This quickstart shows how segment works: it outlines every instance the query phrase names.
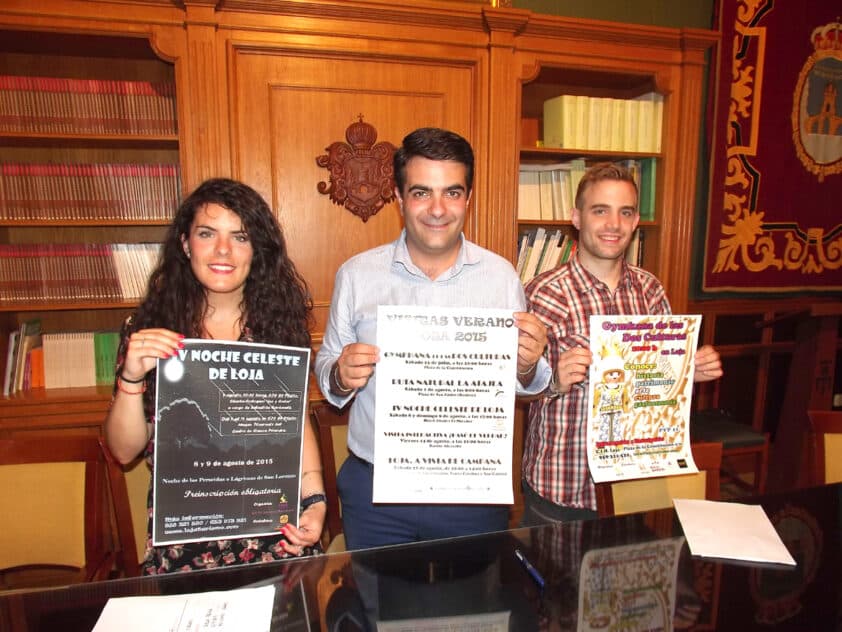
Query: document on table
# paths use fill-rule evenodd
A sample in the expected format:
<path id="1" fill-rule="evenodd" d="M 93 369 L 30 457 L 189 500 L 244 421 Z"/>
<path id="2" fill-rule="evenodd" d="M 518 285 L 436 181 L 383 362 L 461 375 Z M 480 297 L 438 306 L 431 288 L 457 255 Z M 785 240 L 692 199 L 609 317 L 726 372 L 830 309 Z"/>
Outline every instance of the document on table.
<path id="1" fill-rule="evenodd" d="M 795 566 L 795 562 L 762 507 L 757 505 L 685 499 L 674 499 L 674 505 L 692 554 L 707 557 L 756 562 L 781 564 Z"/>
<path id="2" fill-rule="evenodd" d="M 270 631 L 275 592 L 274 584 L 255 588 L 247 588 L 225 591 L 176 595 L 109 598 L 92 632 L 201 632 L 205 631 L 226 632 L 238 632 L 245 630 L 260 632 Z"/>

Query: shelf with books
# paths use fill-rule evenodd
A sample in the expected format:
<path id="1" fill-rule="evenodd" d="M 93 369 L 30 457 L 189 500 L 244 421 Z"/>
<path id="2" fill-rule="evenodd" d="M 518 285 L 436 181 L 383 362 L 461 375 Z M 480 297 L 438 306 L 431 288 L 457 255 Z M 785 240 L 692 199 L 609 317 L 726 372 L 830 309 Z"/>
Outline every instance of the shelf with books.
<path id="1" fill-rule="evenodd" d="M 1 161 L 0 166 L 0 222 L 21 223 L 63 223 L 79 221 L 96 223 L 123 224 L 138 222 L 166 223 L 170 219 L 175 201 L 179 198 L 180 180 L 178 166 L 173 164 L 74 163 Z"/>
<path id="2" fill-rule="evenodd" d="M 147 281 L 158 258 L 161 246 L 157 243 L 103 244 L 49 244 L 0 244 L 0 307 L 61 304 L 77 302 L 95 306 L 120 302 L 139 301 L 145 294 Z"/>
<path id="3" fill-rule="evenodd" d="M 12 394 L 43 388 L 47 390 L 58 388 L 88 387 L 113 384 L 116 355 L 119 343 L 119 333 L 115 331 L 94 331 L 67 333 L 42 333 L 40 319 L 32 319 L 24 322 L 17 331 L 10 334 L 10 341 L 3 378 L 3 395 L 8 396 Z"/>
<path id="4" fill-rule="evenodd" d="M 518 223 L 532 222 L 569 221 L 575 204 L 575 196 L 579 182 L 587 167 L 606 158 L 590 155 L 562 162 L 521 162 L 519 169 L 518 202 Z M 614 157 L 610 161 L 623 166 L 630 170 L 635 180 L 639 194 L 638 204 L 641 220 L 645 225 L 656 221 L 657 170 L 657 157 L 645 157 L 618 159 Z"/>
<path id="5" fill-rule="evenodd" d="M 0 359 L 6 372 L 13 334 L 29 321 L 40 321 L 43 338 L 87 332 L 115 332 L 140 300 L 161 239 L 182 194 L 180 141 L 177 117 L 174 63 L 158 58 L 148 40 L 131 33 L 116 35 L 0 29 L 0 271 Z"/>
<path id="6" fill-rule="evenodd" d="M 63 301 L 56 300 L 48 302 L 46 301 L 40 302 L 36 301 L 13 303 L 15 304 L 0 304 L 0 312 L 13 313 L 19 313 L 39 311 L 59 312 L 66 311 L 89 310 L 112 310 L 116 309 L 123 310 L 132 309 L 138 305 L 138 301 L 99 301 L 93 305 L 90 301 L 74 300 L 65 300 Z"/>
<path id="7" fill-rule="evenodd" d="M 0 130 L 0 143 L 5 147 L 28 147 L 105 148 L 134 149 L 155 148 L 160 149 L 177 150 L 179 145 L 179 139 L 177 134 L 154 135 L 98 134 L 47 133 L 37 134 L 7 131 Z"/>
<path id="8" fill-rule="evenodd" d="M 661 133 L 663 118 L 663 96 L 655 91 L 629 98 L 599 97 L 564 93 L 544 101 L 541 128 L 543 133 L 541 141 L 543 147 L 582 151 L 659 153 L 661 148 Z"/>
<path id="9" fill-rule="evenodd" d="M 578 235 L 572 225 L 559 223 L 527 224 L 520 223 L 516 269 L 522 283 L 526 284 L 533 278 L 551 270 L 568 261 L 576 252 Z M 646 232 L 639 228 L 634 234 L 626 253 L 626 261 L 632 265 L 641 266 L 645 255 Z"/>
<path id="10" fill-rule="evenodd" d="M 608 161 L 624 165 L 632 171 L 638 184 L 641 221 L 627 257 L 630 263 L 646 266 L 654 261 L 644 244 L 655 243 L 660 231 L 658 226 L 659 174 L 663 169 L 662 132 L 665 100 L 655 89 L 655 76 L 637 73 L 622 73 L 615 70 L 586 70 L 543 65 L 532 79 L 522 84 L 521 139 L 519 153 L 519 186 L 517 220 L 520 247 L 524 231 L 537 227 L 552 228 L 561 227 L 570 238 L 575 239 L 577 230 L 569 223 L 570 211 L 575 205 L 575 193 L 585 169 L 596 162 Z M 544 175 L 545 171 L 564 173 L 560 190 L 553 177 Z M 524 180 L 537 191 L 527 193 L 522 192 Z"/>
<path id="11" fill-rule="evenodd" d="M 692 262 L 692 229 L 694 222 L 704 81 L 707 51 L 718 41 L 718 32 L 701 29 L 676 29 L 530 14 L 514 36 L 514 65 L 518 69 L 511 86 L 519 95 L 505 115 L 512 115 L 518 132 L 513 154 L 505 157 L 517 165 L 564 162 L 581 158 L 588 163 L 602 161 L 648 160 L 656 185 L 648 199 L 641 199 L 643 214 L 639 230 L 644 245 L 636 260 L 661 280 L 676 311 L 681 312 L 687 304 Z M 526 221 L 521 213 L 514 213 L 509 246 L 515 254 L 521 230 L 539 225 L 557 226 L 546 217 Z M 652 125 L 637 126 L 632 145 L 626 110 L 640 114 Z M 546 133 L 554 118 L 561 123 L 559 133 Z M 501 177 L 510 177 L 512 162 L 497 170 Z M 504 133 L 492 137 L 497 144 L 504 147 Z M 517 190 L 510 197 L 512 206 L 517 209 Z M 561 101 L 574 104 L 568 113 Z M 498 107 L 505 109 L 509 103 L 501 99 Z M 519 169 L 511 180 L 516 186 Z M 596 117 L 590 114 L 595 103 Z"/>

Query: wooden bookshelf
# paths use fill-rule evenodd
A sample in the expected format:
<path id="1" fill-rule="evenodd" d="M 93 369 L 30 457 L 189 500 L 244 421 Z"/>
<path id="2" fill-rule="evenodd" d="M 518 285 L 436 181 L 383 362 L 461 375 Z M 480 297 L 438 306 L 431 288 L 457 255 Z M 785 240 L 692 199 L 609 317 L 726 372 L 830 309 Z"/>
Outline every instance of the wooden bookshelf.
<path id="1" fill-rule="evenodd" d="M 26 129 L 14 116 L 0 123 L 0 149 L 9 168 L 48 169 L 54 173 L 56 164 L 79 170 L 79 165 L 115 165 L 114 172 L 56 177 L 50 182 L 50 176 L 8 176 L 3 195 L 6 210 L 0 220 L 0 244 L 25 247 L 61 244 L 97 244 L 159 242 L 170 219 L 163 217 L 175 210 L 182 188 L 171 180 L 172 192 L 158 200 L 159 218 L 144 219 L 148 198 L 135 198 L 141 185 L 150 188 L 164 181 L 151 179 L 151 165 L 181 165 L 178 131 L 152 131 L 152 126 L 166 128 L 166 121 L 152 122 L 152 103 L 175 105 L 164 93 L 141 97 L 116 94 L 133 86 L 175 86 L 175 65 L 156 56 L 149 39 L 130 32 L 111 35 L 82 28 L 67 33 L 27 28 L 0 26 L 0 75 L 19 79 L 16 83 L 39 81 L 58 91 L 61 85 L 83 90 L 82 80 L 96 82 L 95 90 L 114 90 L 114 94 L 43 92 L 6 92 L 6 114 L 14 113 L 9 102 L 24 110 L 17 118 L 36 122 L 48 107 L 58 108 L 53 118 L 61 121 L 61 130 Z M 5 369 L 9 333 L 27 320 L 40 319 L 43 332 L 116 330 L 136 305 L 136 300 L 95 299 L 43 300 L 4 301 L 0 309 L 0 363 Z M 18 393 L 0 406 L 6 412 L 29 404 L 37 417 L 45 410 L 66 411 L 69 418 L 91 406 L 103 411 L 109 397 L 59 389 L 55 392 Z M 82 110 L 82 98 L 89 118 L 74 131 L 72 114 Z M 60 182 L 79 186 L 78 190 L 67 190 L 67 202 L 48 186 L 57 189 Z M 144 171 L 142 175 L 119 176 L 115 170 L 124 165 Z M 114 203 L 89 197 L 101 189 Z M 113 117 L 134 115 L 137 121 L 123 124 Z M 104 132 L 92 128 L 96 116 L 102 117 Z M 73 207 L 79 217 L 51 210 Z M 87 180 L 100 188 L 83 190 L 80 182 Z M 146 124 L 151 133 L 137 132 L 132 128 Z M 124 216 L 133 207 L 139 208 L 136 214 Z"/>
<path id="2" fill-rule="evenodd" d="M 654 158 L 656 163 L 655 219 L 640 222 L 639 230 L 644 237 L 642 265 L 661 279 L 675 311 L 684 312 L 689 298 L 690 260 L 690 230 L 693 225 L 699 133 L 702 111 L 704 52 L 717 41 L 717 33 L 692 29 L 675 30 L 537 15 L 532 14 L 514 40 L 515 66 L 521 71 L 513 78 L 519 98 L 514 108 L 515 128 L 520 132 L 513 164 L 562 162 L 584 157 L 586 163 Z M 632 99 L 648 93 L 655 93 L 663 97 L 660 152 L 581 150 L 564 147 L 543 147 L 535 145 L 536 135 L 540 145 L 544 135 L 543 107 L 546 100 L 565 94 L 618 99 Z M 569 222 L 521 220 L 514 216 L 515 236 L 525 227 L 537 225 L 569 227 L 570 234 L 576 234 Z"/>

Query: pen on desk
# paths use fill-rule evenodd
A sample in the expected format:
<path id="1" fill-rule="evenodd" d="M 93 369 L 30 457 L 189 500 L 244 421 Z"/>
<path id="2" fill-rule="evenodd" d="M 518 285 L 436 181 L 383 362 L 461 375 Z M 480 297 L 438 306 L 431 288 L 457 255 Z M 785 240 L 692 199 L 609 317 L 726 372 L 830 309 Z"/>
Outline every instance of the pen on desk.
<path id="1" fill-rule="evenodd" d="M 545 580 L 541 575 L 527 559 L 519 549 L 515 549 L 514 553 L 516 557 L 525 569 L 540 588 L 543 589 L 545 585 Z"/>

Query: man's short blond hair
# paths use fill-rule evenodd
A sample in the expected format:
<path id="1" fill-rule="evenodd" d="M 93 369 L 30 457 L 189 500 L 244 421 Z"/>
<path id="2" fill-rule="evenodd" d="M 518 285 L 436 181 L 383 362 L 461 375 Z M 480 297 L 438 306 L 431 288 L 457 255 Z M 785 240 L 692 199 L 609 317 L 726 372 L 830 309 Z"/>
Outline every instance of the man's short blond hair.
<path id="1" fill-rule="evenodd" d="M 577 209 L 583 210 L 583 197 L 588 188 L 601 181 L 606 180 L 624 181 L 631 183 L 634 188 L 636 197 L 639 195 L 638 188 L 631 171 L 624 166 L 609 162 L 596 163 L 587 169 L 578 185 L 576 194 L 575 203 Z"/>

